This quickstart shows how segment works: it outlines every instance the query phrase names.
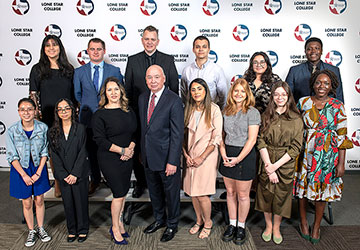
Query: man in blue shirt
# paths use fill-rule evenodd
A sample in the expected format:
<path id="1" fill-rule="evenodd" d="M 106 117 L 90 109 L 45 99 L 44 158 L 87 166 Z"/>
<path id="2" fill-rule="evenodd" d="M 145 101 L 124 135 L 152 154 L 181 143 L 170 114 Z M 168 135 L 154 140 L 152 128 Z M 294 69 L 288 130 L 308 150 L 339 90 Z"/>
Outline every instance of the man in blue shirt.
<path id="1" fill-rule="evenodd" d="M 312 95 L 309 85 L 309 81 L 312 73 L 318 70 L 322 70 L 327 69 L 333 71 L 337 77 L 339 82 L 339 86 L 336 90 L 336 98 L 343 102 L 344 102 L 342 84 L 339 68 L 330 64 L 324 62 L 320 59 L 322 54 L 323 45 L 321 40 L 315 37 L 311 37 L 306 41 L 305 46 L 305 51 L 307 62 L 291 67 L 287 76 L 286 81 L 289 85 L 293 93 L 296 103 L 302 97 Z"/>
<path id="2" fill-rule="evenodd" d="M 74 86 L 75 98 L 80 104 L 79 121 L 87 127 L 87 148 L 91 165 L 91 181 L 89 190 L 89 194 L 93 194 L 100 183 L 101 177 L 100 171 L 97 160 L 97 145 L 93 139 L 93 135 L 91 121 L 93 113 L 97 110 L 100 99 L 100 90 L 107 77 L 116 77 L 122 82 L 123 79 L 119 68 L 104 62 L 104 56 L 106 52 L 104 41 L 98 38 L 93 38 L 88 43 L 87 51 L 90 58 L 90 62 L 80 67 L 75 69 L 74 76 Z"/>

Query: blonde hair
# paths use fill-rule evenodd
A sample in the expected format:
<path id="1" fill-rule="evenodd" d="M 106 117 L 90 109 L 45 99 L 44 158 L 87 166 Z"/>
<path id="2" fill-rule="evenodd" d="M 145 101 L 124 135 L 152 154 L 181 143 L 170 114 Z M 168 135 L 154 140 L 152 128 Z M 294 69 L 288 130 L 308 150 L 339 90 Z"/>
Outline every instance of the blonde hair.
<path id="1" fill-rule="evenodd" d="M 100 109 L 105 108 L 103 107 L 109 103 L 108 97 L 107 99 L 106 95 L 106 91 L 107 85 L 109 82 L 115 82 L 118 86 L 120 90 L 120 109 L 121 109 L 126 112 L 129 112 L 128 101 L 129 103 L 127 96 L 126 98 L 126 93 L 124 88 L 120 82 L 116 77 L 108 77 L 105 81 L 100 91 L 100 96 L 99 107 Z"/>
<path id="2" fill-rule="evenodd" d="M 241 85 L 244 89 L 246 94 L 246 98 L 243 100 L 242 105 L 242 112 L 246 114 L 249 109 L 249 108 L 255 105 L 255 99 L 249 86 L 248 82 L 244 79 L 243 78 L 239 78 L 232 84 L 228 93 L 227 98 L 226 105 L 223 112 L 226 116 L 232 116 L 236 114 L 237 113 L 237 109 L 235 100 L 233 98 L 233 92 L 235 88 L 239 85 Z"/>

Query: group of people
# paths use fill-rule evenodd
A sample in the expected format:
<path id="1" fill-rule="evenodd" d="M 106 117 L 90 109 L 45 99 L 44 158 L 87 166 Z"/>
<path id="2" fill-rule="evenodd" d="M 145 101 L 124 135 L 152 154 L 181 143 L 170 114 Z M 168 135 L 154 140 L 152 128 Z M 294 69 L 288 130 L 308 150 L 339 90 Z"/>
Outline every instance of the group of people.
<path id="1" fill-rule="evenodd" d="M 255 209 L 264 213 L 266 227 L 261 236 L 264 241 L 280 244 L 283 240 L 280 230 L 282 217 L 290 218 L 293 195 L 299 198 L 300 225 L 299 232 L 303 238 L 315 243 L 320 241 L 320 224 L 326 202 L 340 200 L 343 184 L 341 178 L 344 174 L 345 150 L 353 146 L 347 137 L 346 116 L 344 108 L 341 81 L 338 68 L 321 61 L 322 43 L 319 38 L 309 38 L 305 44 L 307 62 L 291 68 L 285 82 L 272 72 L 270 60 L 264 52 L 254 52 L 243 78 L 238 79 L 229 87 L 221 66 L 209 61 L 210 40 L 203 36 L 196 37 L 192 45 L 196 60 L 183 70 L 180 86 L 180 97 L 178 76 L 173 57 L 156 50 L 159 43 L 158 30 L 151 25 L 144 29 L 142 39 L 143 51 L 128 58 L 124 82 L 119 68 L 104 62 L 105 44 L 100 38 L 92 38 L 88 44 L 89 63 L 74 70 L 67 58 L 62 42 L 58 37 L 50 35 L 43 40 L 39 63 L 33 66 L 30 75 L 30 98 L 22 98 L 17 105 L 20 120 L 9 128 L 7 134 L 7 160 L 11 166 L 10 179 L 10 195 L 22 200 L 24 215 L 29 231 L 25 246 L 33 246 L 38 238 L 45 242 L 52 240 L 44 228 L 44 193 L 50 189 L 46 163 L 49 157 L 56 181 L 55 195 L 63 199 L 68 232 L 67 241 L 86 241 L 89 229 L 88 195 L 96 191 L 101 179 L 100 169 L 113 195 L 111 207 L 112 224 L 108 232 L 116 244 L 126 245 L 130 236 L 124 227 L 122 216 L 133 169 L 137 180 L 132 196 L 139 198 L 148 187 L 155 221 L 144 229 L 144 233 L 149 234 L 166 227 L 160 240 L 166 243 L 177 234 L 180 211 L 180 188 L 191 198 L 197 219 L 188 232 L 204 240 L 210 236 L 213 227 L 210 196 L 216 193 L 217 170 L 223 177 L 227 193 L 227 205 L 230 222 L 222 236 L 222 240 L 240 245 L 246 241 L 245 223 L 250 207 L 250 192 L 252 185 L 256 187 Z M 306 218 L 307 200 L 315 201 L 315 219 L 311 229 Z M 34 227 L 33 200 L 36 207 L 37 228 Z"/>

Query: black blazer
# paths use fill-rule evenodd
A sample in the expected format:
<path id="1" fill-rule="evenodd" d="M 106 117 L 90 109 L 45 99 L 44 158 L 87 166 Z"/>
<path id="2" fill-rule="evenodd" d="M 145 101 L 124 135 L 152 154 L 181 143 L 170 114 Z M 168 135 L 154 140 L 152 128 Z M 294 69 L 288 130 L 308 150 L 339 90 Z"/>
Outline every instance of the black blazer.
<path id="1" fill-rule="evenodd" d="M 138 97 L 144 92 L 148 91 L 148 89 L 145 78 L 146 74 L 147 66 L 145 58 L 145 53 L 144 51 L 137 54 L 128 57 L 128 59 L 125 74 L 125 88 L 127 96 L 129 100 L 129 104 L 133 109 L 138 114 Z M 176 69 L 174 61 L 174 57 L 158 51 L 156 53 L 155 63 L 163 68 L 166 78 L 165 86 L 166 86 L 178 95 L 179 93 L 179 82 L 178 73 Z"/>
<path id="2" fill-rule="evenodd" d="M 88 155 L 85 147 L 86 143 L 86 131 L 84 125 L 78 123 L 74 123 L 71 127 L 67 141 L 65 138 L 63 131 L 61 131 L 60 147 L 57 151 L 53 144 L 49 142 L 51 153 L 51 157 L 53 162 L 54 168 L 54 176 L 57 180 L 62 181 L 70 174 L 71 174 L 77 177 L 79 181 L 89 176 L 90 165 L 89 164 Z M 48 137 L 50 140 L 50 130 L 48 133 Z"/>
<path id="3" fill-rule="evenodd" d="M 149 124 L 147 124 L 147 114 L 150 92 L 150 90 L 142 94 L 139 98 L 139 112 L 141 128 L 141 153 L 143 164 L 148 167 L 153 171 L 164 171 L 167 163 L 180 167 L 180 161 L 184 131 L 184 114 L 182 102 L 179 96 L 178 96 L 171 91 L 165 88 L 152 114 Z"/>

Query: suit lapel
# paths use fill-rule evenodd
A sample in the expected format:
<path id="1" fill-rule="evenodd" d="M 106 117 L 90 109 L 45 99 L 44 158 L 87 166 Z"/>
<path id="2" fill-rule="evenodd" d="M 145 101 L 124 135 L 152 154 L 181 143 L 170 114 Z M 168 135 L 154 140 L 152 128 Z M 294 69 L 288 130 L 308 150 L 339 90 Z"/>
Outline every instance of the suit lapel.
<path id="1" fill-rule="evenodd" d="M 149 122 L 148 127 L 150 127 L 153 121 L 156 117 L 159 112 L 161 112 L 162 107 L 163 107 L 166 102 L 168 91 L 166 87 L 165 88 L 157 104 L 156 105 Z M 149 95 L 148 98 L 149 100 Z"/>
<path id="2" fill-rule="evenodd" d="M 210 128 L 207 127 L 205 120 L 205 113 L 202 113 L 198 126 L 196 128 L 196 120 L 193 113 L 189 123 L 187 127 L 189 130 L 188 147 L 189 152 L 193 146 L 210 130 L 213 130 L 214 128 L 212 124 Z"/>
<path id="3" fill-rule="evenodd" d="M 104 62 L 103 69 L 103 75 L 102 82 L 100 88 L 101 89 L 104 83 L 104 82 L 108 77 L 108 67 L 107 63 Z"/>
<path id="4" fill-rule="evenodd" d="M 86 66 L 86 75 L 88 79 L 87 79 L 91 86 L 94 91 L 97 92 L 92 80 L 91 71 L 91 66 L 90 62 L 84 66 Z"/>
<path id="5" fill-rule="evenodd" d="M 74 129 L 74 125 L 72 124 L 69 132 L 68 139 L 69 140 L 65 140 L 65 136 L 62 138 L 63 146 L 65 154 L 65 156 L 68 152 L 68 151 L 72 149 L 71 144 L 72 146 L 72 141 L 74 138 L 74 133 L 75 133 Z"/>

